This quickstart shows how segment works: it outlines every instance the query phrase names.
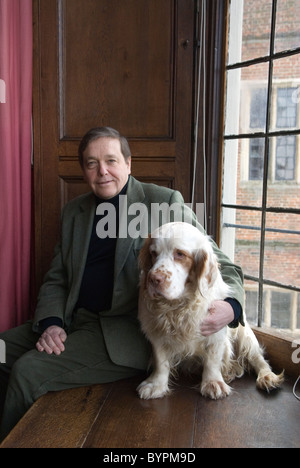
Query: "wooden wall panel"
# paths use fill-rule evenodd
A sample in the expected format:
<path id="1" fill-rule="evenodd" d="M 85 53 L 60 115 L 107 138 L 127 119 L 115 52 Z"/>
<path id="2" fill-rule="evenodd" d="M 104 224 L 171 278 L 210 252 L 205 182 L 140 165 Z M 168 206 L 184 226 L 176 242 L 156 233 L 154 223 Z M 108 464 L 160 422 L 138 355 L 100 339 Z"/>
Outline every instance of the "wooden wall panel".
<path id="1" fill-rule="evenodd" d="M 68 200 L 86 191 L 77 157 L 78 144 L 83 134 L 92 127 L 106 125 L 114 127 L 127 137 L 132 151 L 132 174 L 141 181 L 152 182 L 179 190 L 183 195 L 186 202 L 190 202 L 193 107 L 193 88 L 195 0 L 33 0 L 34 10 L 34 45 L 35 49 L 34 78 L 34 128 L 35 144 L 34 148 L 36 251 L 37 285 L 49 267 L 55 244 L 58 240 L 61 208 Z"/>
<path id="2" fill-rule="evenodd" d="M 97 121 L 101 126 L 109 122 L 113 128 L 121 128 L 124 134 L 131 138 L 151 138 L 155 137 L 169 139 L 173 137 L 174 131 L 173 111 L 174 105 L 174 41 L 176 37 L 175 2 L 171 0 L 121 0 L 72 0 L 72 7 L 69 2 L 65 0 L 59 3 L 59 41 L 61 58 L 59 72 L 61 92 L 61 138 L 68 139 L 80 138 L 87 128 L 92 127 Z"/>

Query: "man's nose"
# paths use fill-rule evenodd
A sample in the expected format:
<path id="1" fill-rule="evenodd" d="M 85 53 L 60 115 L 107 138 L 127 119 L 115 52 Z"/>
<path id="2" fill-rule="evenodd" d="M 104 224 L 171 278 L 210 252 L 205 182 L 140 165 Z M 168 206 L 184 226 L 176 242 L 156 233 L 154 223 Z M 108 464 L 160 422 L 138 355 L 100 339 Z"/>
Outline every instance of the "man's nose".
<path id="1" fill-rule="evenodd" d="M 99 163 L 98 168 L 98 174 L 102 176 L 103 176 L 107 175 L 108 171 L 107 169 L 107 165 L 104 163 Z"/>

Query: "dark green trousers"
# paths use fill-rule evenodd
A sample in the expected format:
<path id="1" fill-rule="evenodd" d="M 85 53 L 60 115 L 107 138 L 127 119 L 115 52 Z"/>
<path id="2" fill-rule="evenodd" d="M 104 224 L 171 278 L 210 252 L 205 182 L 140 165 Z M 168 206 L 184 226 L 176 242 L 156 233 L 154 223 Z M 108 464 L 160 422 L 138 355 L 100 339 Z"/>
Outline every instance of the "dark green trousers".
<path id="1" fill-rule="evenodd" d="M 58 356 L 37 352 L 35 345 L 40 335 L 32 331 L 32 323 L 30 322 L 0 334 L 0 339 L 4 340 L 6 345 L 6 364 L 0 364 L 0 394 L 2 398 L 2 411 L 0 435 L 0 441 L 4 438 L 37 399 L 44 394 L 50 391 L 55 391 L 88 385 L 111 382 L 140 374 L 142 370 L 119 366 L 112 362 L 107 352 L 99 320 L 96 314 L 80 309 L 77 313 L 71 325 L 65 345 L 65 351 Z"/>

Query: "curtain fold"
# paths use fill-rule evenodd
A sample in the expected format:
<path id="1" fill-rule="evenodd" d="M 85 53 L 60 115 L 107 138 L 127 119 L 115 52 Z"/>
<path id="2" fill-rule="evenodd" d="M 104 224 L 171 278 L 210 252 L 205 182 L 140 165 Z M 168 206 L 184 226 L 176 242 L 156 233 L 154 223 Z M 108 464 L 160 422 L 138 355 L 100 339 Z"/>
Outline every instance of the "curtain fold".
<path id="1" fill-rule="evenodd" d="M 0 0 L 0 331 L 16 326 L 25 321 L 30 316 L 30 260 L 31 216 L 31 131 L 32 95 L 32 0 Z"/>

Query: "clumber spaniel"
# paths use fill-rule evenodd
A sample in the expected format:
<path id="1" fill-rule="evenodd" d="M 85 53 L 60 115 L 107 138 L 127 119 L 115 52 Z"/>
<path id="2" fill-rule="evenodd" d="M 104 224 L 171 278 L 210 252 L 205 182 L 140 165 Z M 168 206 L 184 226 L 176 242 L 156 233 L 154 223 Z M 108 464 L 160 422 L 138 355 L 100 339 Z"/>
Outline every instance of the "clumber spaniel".
<path id="1" fill-rule="evenodd" d="M 192 360 L 203 367 L 200 391 L 202 395 L 214 399 L 222 398 L 230 394 L 231 388 L 227 385 L 236 377 L 241 377 L 246 369 L 252 367 L 258 376 L 257 386 L 268 391 L 279 386 L 283 380 L 283 373 L 278 376 L 274 374 L 266 361 L 256 338 L 249 325 L 244 326 L 240 325 L 234 329 L 227 327 L 208 337 L 202 336 L 200 332 L 201 321 L 207 316 L 210 303 L 230 297 L 230 289 L 222 279 L 216 257 L 213 251 L 209 238 L 189 223 L 167 223 L 156 230 L 146 241 L 140 253 L 139 260 L 141 271 L 139 310 L 139 318 L 143 332 L 151 343 L 153 350 L 153 372 L 137 389 L 140 397 L 144 399 L 161 398 L 169 392 L 169 375 L 178 365 Z"/>

